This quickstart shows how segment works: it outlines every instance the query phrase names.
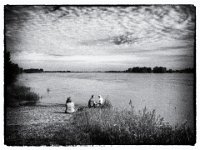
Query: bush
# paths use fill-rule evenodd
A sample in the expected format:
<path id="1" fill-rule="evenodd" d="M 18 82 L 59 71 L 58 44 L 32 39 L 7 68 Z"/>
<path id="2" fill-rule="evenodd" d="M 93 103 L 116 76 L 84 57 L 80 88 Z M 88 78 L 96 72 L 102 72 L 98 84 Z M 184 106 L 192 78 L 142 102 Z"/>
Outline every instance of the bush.
<path id="1" fill-rule="evenodd" d="M 13 86 L 8 86 L 7 89 L 6 94 L 5 101 L 8 106 L 14 105 L 18 104 L 17 103 L 21 105 L 26 104 L 35 104 L 39 99 L 40 98 L 38 94 L 35 93 L 30 90 L 30 87 L 21 86 L 17 85 L 11 85 Z"/>
<path id="2" fill-rule="evenodd" d="M 104 103 L 99 107 L 104 108 L 112 108 L 112 105 L 110 101 L 111 100 L 105 99 Z"/>
<path id="3" fill-rule="evenodd" d="M 83 143 L 78 144 L 95 144 L 99 145 L 134 144 L 191 144 L 191 145 L 195 143 L 195 138 L 194 134 L 191 129 L 184 124 L 180 126 L 175 128 L 165 122 L 163 118 L 156 116 L 155 110 L 149 111 L 145 108 L 137 114 L 134 110 L 119 110 L 115 108 L 109 109 L 102 109 L 97 108 L 93 109 L 86 109 L 82 111 L 75 113 L 72 119 L 73 129 L 79 131 L 76 136 L 78 136 L 80 140 L 82 135 L 87 135 L 87 140 L 83 141 L 83 139 L 81 140 Z"/>
<path id="4" fill-rule="evenodd" d="M 163 118 L 156 116 L 156 110 L 149 111 L 145 108 L 141 111 L 137 113 L 134 109 L 126 109 L 122 110 L 114 108 L 89 108 L 83 107 L 73 114 L 71 118 L 67 122 L 58 123 L 36 124 L 32 126 L 29 125 L 25 126 L 9 126 L 7 129 L 6 143 L 10 145 L 35 145 L 33 146 L 40 145 L 125 145 L 134 144 L 132 145 L 141 144 L 174 144 L 178 145 L 179 144 L 183 145 L 184 144 L 191 145 L 195 144 L 195 135 L 193 131 L 184 124 L 174 127 L 165 122 Z M 31 135 L 27 134 L 24 137 L 21 133 L 22 129 L 32 133 Z M 37 126 L 41 126 L 42 133 L 35 127 Z M 37 134 L 34 132 L 38 132 Z"/>

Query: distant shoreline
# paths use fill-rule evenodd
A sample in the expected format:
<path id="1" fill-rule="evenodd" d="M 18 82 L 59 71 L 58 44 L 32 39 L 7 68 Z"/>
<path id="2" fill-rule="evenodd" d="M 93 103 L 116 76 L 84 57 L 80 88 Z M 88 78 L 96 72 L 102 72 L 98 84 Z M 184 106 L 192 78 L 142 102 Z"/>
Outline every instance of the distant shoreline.
<path id="1" fill-rule="evenodd" d="M 45 71 L 41 68 L 39 69 L 35 68 L 25 69 L 24 68 L 22 72 L 27 73 L 195 73 L 195 72 L 194 68 L 187 68 L 176 70 L 168 69 L 165 67 L 161 67 L 161 66 L 159 67 L 157 66 L 152 68 L 150 67 L 135 67 L 129 68 L 126 70 L 120 71 L 116 70 L 100 71 L 72 71 L 68 70 L 64 71 L 59 70 L 57 71 Z"/>
<path id="2" fill-rule="evenodd" d="M 82 71 L 84 72 L 78 71 L 69 71 L 71 72 L 63 71 L 44 71 L 42 72 L 22 72 L 25 73 L 129 73 L 134 74 L 132 73 L 141 74 L 165 74 L 180 73 L 188 73 L 192 74 L 195 72 L 169 72 L 161 73 L 147 72 L 141 73 L 143 72 L 132 72 L 118 71 Z"/>

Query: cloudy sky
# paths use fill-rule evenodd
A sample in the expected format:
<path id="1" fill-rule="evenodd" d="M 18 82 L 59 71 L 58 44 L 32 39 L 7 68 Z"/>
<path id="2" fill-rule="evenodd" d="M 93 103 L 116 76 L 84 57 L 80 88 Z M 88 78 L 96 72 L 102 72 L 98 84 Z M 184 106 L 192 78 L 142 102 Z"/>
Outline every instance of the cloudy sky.
<path id="1" fill-rule="evenodd" d="M 194 55 L 195 14 L 195 7 L 188 5 L 154 5 L 150 6 L 127 6 L 129 7 L 93 6 L 86 7 L 80 6 L 5 6 L 5 27 L 6 49 L 11 52 L 12 61 L 18 64 L 25 69 L 30 68 L 42 68 L 45 70 L 71 70 L 75 71 L 108 70 L 125 70 L 130 67 L 137 66 L 146 66 L 150 67 L 159 66 L 164 66 L 168 68 L 177 69 L 189 67 L 193 67 Z"/>

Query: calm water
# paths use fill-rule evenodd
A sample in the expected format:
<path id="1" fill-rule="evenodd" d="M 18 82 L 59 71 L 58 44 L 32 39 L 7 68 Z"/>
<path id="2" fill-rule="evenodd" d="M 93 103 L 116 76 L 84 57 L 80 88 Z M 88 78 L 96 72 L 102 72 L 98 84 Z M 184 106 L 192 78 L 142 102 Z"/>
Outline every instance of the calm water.
<path id="1" fill-rule="evenodd" d="M 65 103 L 67 97 L 71 95 L 73 102 L 80 104 L 86 104 L 91 95 L 94 94 L 96 99 L 98 94 L 102 95 L 102 97 L 110 99 L 113 105 L 117 107 L 129 107 L 128 103 L 131 99 L 134 106 L 137 110 L 144 108 L 145 106 L 150 109 L 156 109 L 157 114 L 159 114 L 164 117 L 166 121 L 170 122 L 171 124 L 183 122 L 183 121 L 188 120 L 189 125 L 193 125 L 193 110 L 194 102 L 193 93 L 194 83 L 193 74 L 141 74 L 119 73 L 34 73 L 32 74 L 23 74 L 19 76 L 19 81 L 25 85 L 31 87 L 34 92 L 38 93 L 42 97 L 40 100 L 41 103 Z M 49 92 L 46 90 L 49 88 Z"/>

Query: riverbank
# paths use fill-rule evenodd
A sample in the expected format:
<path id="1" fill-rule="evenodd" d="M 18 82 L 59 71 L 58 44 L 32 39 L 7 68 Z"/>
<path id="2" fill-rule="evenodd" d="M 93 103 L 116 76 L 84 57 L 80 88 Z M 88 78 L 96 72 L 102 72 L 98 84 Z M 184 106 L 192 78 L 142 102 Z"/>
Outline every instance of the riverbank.
<path id="1" fill-rule="evenodd" d="M 164 122 L 164 118 L 158 118 L 154 110 L 149 112 L 146 108 L 139 112 L 135 112 L 133 108 L 130 110 L 119 110 L 115 108 L 89 109 L 84 107 L 82 110 L 75 113 L 73 115 L 64 113 L 65 109 L 64 105 L 40 105 L 36 106 L 30 106 L 8 107 L 5 116 L 5 145 L 35 145 L 33 146 L 41 145 L 96 145 L 141 144 L 170 144 L 193 145 L 195 142 L 195 135 L 193 131 L 188 128 L 186 124 L 174 127 L 170 126 L 169 124 Z"/>
<path id="2" fill-rule="evenodd" d="M 44 106 L 28 106 L 12 107 L 8 107 L 6 111 L 5 126 L 5 143 L 8 145 L 50 145 L 55 143 L 51 143 L 51 140 L 54 140 L 53 136 L 55 135 L 56 131 L 60 129 L 61 126 L 67 126 L 68 123 L 71 116 L 70 114 L 66 114 L 64 113 L 65 109 L 65 107 L 61 105 L 51 105 L 47 106 L 43 105 Z"/>

